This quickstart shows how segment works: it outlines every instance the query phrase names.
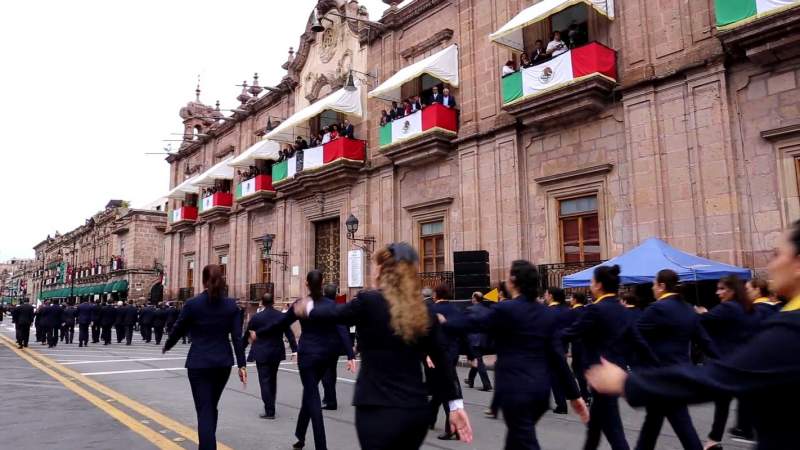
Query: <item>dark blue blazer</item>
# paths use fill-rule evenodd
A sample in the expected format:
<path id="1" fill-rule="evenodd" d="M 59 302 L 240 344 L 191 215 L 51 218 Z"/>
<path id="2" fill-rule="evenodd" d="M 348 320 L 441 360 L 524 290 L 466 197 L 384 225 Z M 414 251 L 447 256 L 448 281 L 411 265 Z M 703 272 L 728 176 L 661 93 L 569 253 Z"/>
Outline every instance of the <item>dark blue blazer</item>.
<path id="1" fill-rule="evenodd" d="M 41 315 L 40 322 L 42 326 L 47 327 L 56 327 L 60 326 L 61 322 L 61 316 L 62 312 L 60 306 L 53 305 L 49 305 L 41 309 L 40 314 Z"/>
<path id="2" fill-rule="evenodd" d="M 648 343 L 659 359 L 661 365 L 666 366 L 676 364 L 687 364 L 691 362 L 690 351 L 692 342 L 696 344 L 704 351 L 705 355 L 711 358 L 717 358 L 718 355 L 711 340 L 705 330 L 700 324 L 700 317 L 694 310 L 693 306 L 687 303 L 678 295 L 674 294 L 653 303 L 645 309 L 637 323 L 638 330 Z"/>
<path id="3" fill-rule="evenodd" d="M 800 374 L 800 311 L 790 312 L 781 312 L 765 322 L 765 329 L 756 335 L 732 354 L 723 354 L 720 360 L 711 361 L 703 366 L 684 364 L 656 370 L 645 370 L 630 374 L 625 387 L 625 395 L 631 406 L 677 403 L 705 403 L 721 396 L 734 396 L 749 402 L 758 441 L 757 450 L 786 450 L 796 448 L 800 435 L 796 415 L 796 406 L 800 401 L 800 390 L 796 389 Z"/>
<path id="4" fill-rule="evenodd" d="M 199 368 L 230 367 L 234 364 L 231 343 L 236 356 L 236 363 L 238 367 L 245 367 L 246 363 L 241 337 L 242 329 L 241 315 L 234 299 L 226 298 L 211 302 L 206 290 L 204 292 L 186 302 L 164 346 L 164 351 L 168 351 L 187 333 L 191 333 L 192 341 L 187 357 L 185 367 L 190 369 Z"/>
<path id="5" fill-rule="evenodd" d="M 467 335 L 469 346 L 483 351 L 488 349 L 490 345 L 488 333 L 484 332 L 471 332 Z M 482 316 L 490 314 L 490 308 L 488 305 L 480 304 L 473 304 L 466 308 L 467 314 L 478 316 Z"/>
<path id="6" fill-rule="evenodd" d="M 579 397 L 578 385 L 568 366 L 558 327 L 560 317 L 556 310 L 538 303 L 535 299 L 529 301 L 524 295 L 511 300 L 504 301 L 491 306 L 489 314 L 480 316 L 470 315 L 465 319 L 457 316 L 452 320 L 448 320 L 443 328 L 468 328 L 488 331 L 495 338 L 497 351 L 496 374 L 496 398 L 501 406 L 522 401 L 549 401 L 552 384 L 551 380 L 561 383 L 567 399 L 575 399 Z"/>
<path id="7" fill-rule="evenodd" d="M 153 326 L 157 328 L 163 328 L 166 323 L 168 313 L 165 308 L 156 308 L 154 314 L 153 322 Z"/>
<path id="8" fill-rule="evenodd" d="M 62 312 L 62 316 L 61 319 L 63 324 L 70 326 L 74 326 L 76 318 L 76 308 L 72 306 L 65 307 Z"/>
<path id="9" fill-rule="evenodd" d="M 93 308 L 91 312 L 91 319 L 95 324 L 96 325 L 100 325 L 101 318 L 102 314 L 102 307 L 101 305 L 97 303 L 93 303 Z"/>
<path id="10" fill-rule="evenodd" d="M 106 327 L 114 325 L 116 318 L 117 310 L 111 305 L 107 304 L 107 305 L 101 307 L 100 316 L 100 322 L 102 326 Z"/>
<path id="11" fill-rule="evenodd" d="M 584 307 L 584 311 L 573 325 L 564 330 L 564 338 L 570 341 L 580 340 L 585 350 L 585 362 L 590 365 L 599 363 L 602 357 L 623 367 L 627 366 L 632 356 L 636 356 L 638 361 L 647 364 L 654 364 L 658 361 L 655 355 L 634 326 L 630 322 L 631 316 L 616 296 L 612 296 Z"/>
<path id="12" fill-rule="evenodd" d="M 34 316 L 34 310 L 33 306 L 28 303 L 19 306 L 15 308 L 14 313 L 14 322 L 18 325 L 22 327 L 27 326 L 29 327 L 33 322 Z"/>
<path id="13" fill-rule="evenodd" d="M 91 323 L 95 307 L 92 303 L 85 302 L 77 305 L 77 321 L 79 325 L 87 325 Z"/>
<path id="14" fill-rule="evenodd" d="M 289 326 L 282 329 L 276 328 L 265 335 L 260 336 L 252 345 L 248 359 L 263 364 L 275 364 L 285 360 L 285 346 L 283 340 L 284 334 L 288 341 L 292 352 L 297 352 L 297 345 L 294 334 Z M 246 348 L 248 344 L 249 331 L 256 331 L 266 326 L 280 322 L 284 318 L 285 314 L 271 307 L 269 307 L 254 315 L 250 320 L 247 327 L 246 333 L 242 338 Z"/>
<path id="15" fill-rule="evenodd" d="M 152 326 L 155 316 L 155 308 L 149 305 L 142 310 L 142 311 L 139 317 L 139 321 L 141 325 L 148 326 Z"/>
<path id="16" fill-rule="evenodd" d="M 780 312 L 781 306 L 780 304 L 760 303 L 755 303 L 753 306 L 756 317 L 758 322 L 758 330 L 761 330 L 765 321 L 770 318 L 777 313 Z"/>
<path id="17" fill-rule="evenodd" d="M 758 317 L 752 313 L 748 314 L 740 304 L 734 301 L 727 301 L 719 304 L 701 316 L 701 322 L 713 341 L 721 357 L 731 354 L 749 338 L 758 326 Z"/>
<path id="18" fill-rule="evenodd" d="M 450 360 L 455 364 L 457 362 L 459 354 L 459 345 L 462 339 L 465 335 L 465 331 L 450 327 L 445 327 L 443 335 L 444 340 Z M 461 314 L 454 304 L 446 300 L 437 302 L 430 306 L 431 311 L 435 314 L 441 314 L 449 320 L 454 320 Z"/>
<path id="19" fill-rule="evenodd" d="M 177 319 L 179 315 L 180 311 L 175 307 L 173 306 L 168 308 L 167 313 L 166 325 L 169 326 L 173 325 Z"/>
<path id="20" fill-rule="evenodd" d="M 136 307 L 132 305 L 127 305 L 120 310 L 120 314 L 123 315 L 123 321 L 124 325 L 128 326 L 132 326 L 136 324 L 138 315 L 138 312 Z"/>
<path id="21" fill-rule="evenodd" d="M 586 367 L 587 365 L 585 350 L 581 340 L 574 337 L 574 336 L 569 339 L 567 338 L 562 339 L 565 345 L 569 344 L 572 358 L 572 365 L 575 367 Z M 568 324 L 562 331 L 562 338 L 565 330 L 575 324 L 585 311 L 586 309 L 586 305 L 576 307 L 571 307 L 567 313 L 566 311 L 564 321 Z"/>

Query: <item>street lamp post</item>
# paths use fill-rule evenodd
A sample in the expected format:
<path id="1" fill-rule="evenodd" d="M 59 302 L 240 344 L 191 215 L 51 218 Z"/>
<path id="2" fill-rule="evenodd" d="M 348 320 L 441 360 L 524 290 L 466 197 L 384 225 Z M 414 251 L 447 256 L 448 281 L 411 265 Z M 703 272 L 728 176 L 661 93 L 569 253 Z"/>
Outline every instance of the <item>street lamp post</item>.
<path id="1" fill-rule="evenodd" d="M 374 250 L 375 241 L 374 237 L 366 236 L 363 238 L 355 238 L 355 234 L 358 230 L 359 222 L 357 218 L 351 213 L 346 221 L 347 235 L 348 240 L 355 246 L 363 250 L 368 254 L 372 254 Z"/>
<path id="2" fill-rule="evenodd" d="M 286 271 L 287 266 L 286 262 L 288 257 L 288 253 L 284 251 L 280 253 L 271 253 L 272 247 L 274 242 L 275 236 L 274 234 L 267 234 L 262 237 L 262 259 L 266 261 L 274 262 L 278 263 L 281 267 L 282 271 Z M 270 258 L 274 256 L 279 259 Z"/>

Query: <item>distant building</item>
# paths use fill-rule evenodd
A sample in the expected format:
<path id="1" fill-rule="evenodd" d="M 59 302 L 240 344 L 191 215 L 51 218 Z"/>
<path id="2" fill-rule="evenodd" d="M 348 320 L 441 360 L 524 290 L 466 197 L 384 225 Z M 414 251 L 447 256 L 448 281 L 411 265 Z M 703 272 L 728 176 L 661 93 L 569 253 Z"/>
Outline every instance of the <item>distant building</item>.
<path id="1" fill-rule="evenodd" d="M 29 277 L 29 268 L 33 265 L 33 260 L 18 258 L 14 258 L 4 262 L 0 262 L 0 303 L 13 304 L 19 303 L 21 299 L 27 297 L 27 293 Z"/>

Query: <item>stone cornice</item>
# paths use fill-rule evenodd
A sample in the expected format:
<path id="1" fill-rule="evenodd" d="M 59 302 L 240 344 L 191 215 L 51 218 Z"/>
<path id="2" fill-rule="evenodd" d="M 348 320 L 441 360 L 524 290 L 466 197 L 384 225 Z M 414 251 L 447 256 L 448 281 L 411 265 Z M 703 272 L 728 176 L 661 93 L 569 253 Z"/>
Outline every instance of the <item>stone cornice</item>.
<path id="1" fill-rule="evenodd" d="M 448 205 L 452 203 L 454 199 L 453 197 L 445 197 L 437 199 L 428 201 L 426 201 L 410 205 L 403 206 L 404 209 L 408 211 L 415 211 L 435 207 L 440 207 Z"/>
<path id="2" fill-rule="evenodd" d="M 401 56 L 406 59 L 410 59 L 425 53 L 430 50 L 437 47 L 443 43 L 451 40 L 454 33 L 452 29 L 446 28 L 436 33 L 432 36 L 402 51 L 401 52 Z"/>
<path id="3" fill-rule="evenodd" d="M 428 13 L 432 13 L 435 8 L 443 4 L 448 2 L 448 0 L 417 0 L 402 8 L 397 9 L 391 8 L 385 12 L 379 23 L 386 25 L 388 29 L 398 29 Z"/>
<path id="4" fill-rule="evenodd" d="M 534 181 L 541 185 L 547 185 L 578 178 L 584 178 L 592 176 L 601 175 L 610 172 L 613 168 L 613 164 L 602 164 L 567 172 L 535 178 Z"/>
<path id="5" fill-rule="evenodd" d="M 761 133 L 761 137 L 769 141 L 777 141 L 792 138 L 800 137 L 800 123 L 799 123 L 786 126 L 762 131 Z"/>

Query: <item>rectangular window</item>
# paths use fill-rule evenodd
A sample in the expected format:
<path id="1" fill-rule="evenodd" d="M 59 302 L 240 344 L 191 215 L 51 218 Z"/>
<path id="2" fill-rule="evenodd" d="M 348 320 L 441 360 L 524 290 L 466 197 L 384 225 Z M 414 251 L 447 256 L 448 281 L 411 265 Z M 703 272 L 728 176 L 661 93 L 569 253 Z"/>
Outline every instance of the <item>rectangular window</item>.
<path id="1" fill-rule="evenodd" d="M 562 256 L 563 263 L 600 261 L 600 242 L 599 221 L 596 196 L 586 196 L 584 197 L 562 200 L 559 205 L 559 217 L 561 238 Z"/>
<path id="2" fill-rule="evenodd" d="M 219 258 L 219 266 L 220 266 L 223 278 L 227 280 L 226 275 L 227 271 L 228 255 L 220 255 Z"/>
<path id="3" fill-rule="evenodd" d="M 187 262 L 186 282 L 187 280 L 186 287 L 191 288 L 193 287 L 194 267 L 194 262 L 195 261 L 191 260 Z"/>
<path id="4" fill-rule="evenodd" d="M 442 220 L 428 222 L 420 224 L 420 246 L 421 252 L 420 271 L 425 272 L 435 272 L 444 271 L 445 259 L 444 234 L 444 224 Z"/>
<path id="5" fill-rule="evenodd" d="M 267 259 L 261 259 L 261 283 L 271 283 L 271 261 Z"/>

